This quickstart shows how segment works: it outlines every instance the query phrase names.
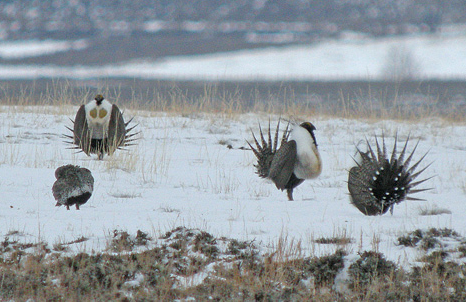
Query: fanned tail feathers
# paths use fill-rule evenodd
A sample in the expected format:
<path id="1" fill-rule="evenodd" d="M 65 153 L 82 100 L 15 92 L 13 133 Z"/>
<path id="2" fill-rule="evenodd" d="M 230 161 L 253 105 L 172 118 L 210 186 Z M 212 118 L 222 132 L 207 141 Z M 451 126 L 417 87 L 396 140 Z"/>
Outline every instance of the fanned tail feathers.
<path id="1" fill-rule="evenodd" d="M 135 137 L 140 134 L 140 131 L 136 132 L 132 132 L 139 124 L 131 125 L 129 128 L 129 124 L 133 121 L 133 117 L 130 120 L 124 123 L 125 128 L 124 137 L 122 141 L 115 147 L 115 149 L 124 150 L 128 150 L 123 147 L 133 146 L 137 144 L 133 143 L 139 139 L 139 137 Z M 84 152 L 80 146 L 79 141 L 76 137 L 76 134 L 73 128 L 65 126 L 72 134 L 62 134 L 65 144 L 74 145 L 66 149 L 71 149 L 80 150 L 75 153 Z M 75 125 L 75 121 L 70 118 L 71 122 Z"/>
<path id="2" fill-rule="evenodd" d="M 288 142 L 289 132 L 289 123 L 288 123 L 280 141 L 280 145 L 279 144 L 280 120 L 279 120 L 273 136 L 271 128 L 270 121 L 269 122 L 267 134 L 265 136 L 260 123 L 259 125 L 260 143 L 252 131 L 252 135 L 255 146 L 254 146 L 249 142 L 247 142 L 257 159 L 257 164 L 253 166 L 255 166 L 257 170 L 256 172 L 260 177 L 265 178 L 269 176 L 271 164 L 274 156 L 278 148 L 284 143 Z"/>
<path id="3" fill-rule="evenodd" d="M 399 155 L 396 153 L 398 138 L 396 134 L 391 156 L 388 155 L 384 135 L 382 135 L 382 145 L 379 144 L 379 138 L 375 137 L 376 147 L 375 151 L 366 138 L 368 152 L 363 152 L 357 148 L 357 151 L 361 158 L 349 172 L 348 185 L 352 204 L 366 215 L 380 215 L 385 213 L 395 205 L 406 199 L 411 200 L 420 200 L 406 195 L 425 191 L 430 189 L 412 189 L 431 178 L 428 178 L 414 182 L 414 180 L 430 166 L 430 164 L 416 173 L 415 171 L 419 165 L 426 157 L 427 153 L 422 156 L 416 163 L 409 167 L 410 163 L 420 141 L 418 141 L 411 152 L 406 159 L 404 159 L 407 154 L 407 148 L 410 138 L 408 137 Z"/>

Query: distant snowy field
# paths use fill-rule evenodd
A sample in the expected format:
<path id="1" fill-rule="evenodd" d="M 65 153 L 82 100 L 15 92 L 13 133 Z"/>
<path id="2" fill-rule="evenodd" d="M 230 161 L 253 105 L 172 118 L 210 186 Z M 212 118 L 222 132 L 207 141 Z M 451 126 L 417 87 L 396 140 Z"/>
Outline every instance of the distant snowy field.
<path id="1" fill-rule="evenodd" d="M 256 130 L 259 120 L 264 126 L 270 117 L 250 114 L 239 115 L 232 119 L 214 115 L 173 116 L 160 113 L 126 111 L 125 117 L 134 116 L 140 133 L 138 144 L 101 161 L 69 149 L 60 136 L 67 133 L 65 125 L 69 126 L 77 108 L 0 107 L 0 201 L 0 241 L 5 237 L 22 242 L 46 241 L 49 245 L 70 242 L 84 236 L 90 240 L 70 245 L 71 251 L 99 252 L 104 250 L 114 230 L 122 230 L 134 235 L 140 229 L 154 238 L 178 226 L 203 229 L 215 236 L 253 241 L 265 251 L 274 247 L 280 238 L 286 238 L 288 243 L 299 242 L 306 255 L 320 255 L 334 252 L 338 246 L 314 243 L 315 238 L 348 236 L 353 240 L 346 248 L 351 255 L 367 250 L 375 250 L 383 253 L 388 259 L 403 265 L 413 264 L 422 254 L 421 250 L 397 245 L 397 237 L 418 229 L 451 228 L 466 236 L 466 146 L 466 126 L 449 124 L 431 119 L 419 122 L 371 121 L 307 117 L 317 128 L 316 134 L 324 166 L 322 175 L 318 179 L 306 181 L 294 191 L 295 201 L 287 201 L 286 193 L 277 190 L 272 183 L 258 177 L 253 166 L 255 159 L 251 151 L 238 149 L 246 146 L 246 140 L 251 139 L 250 128 Z M 425 152 L 429 152 L 423 165 L 432 164 L 425 172 L 424 177 L 434 177 L 420 187 L 433 190 L 413 195 L 426 201 L 407 201 L 395 207 L 393 215 L 366 217 L 350 204 L 346 182 L 357 144 L 366 137 L 373 143 L 373 134 L 381 135 L 383 131 L 387 137 L 387 143 L 391 147 L 396 131 L 402 140 L 411 135 L 410 151 L 420 139 L 414 159 L 419 159 Z M 54 169 L 65 164 L 75 164 L 90 168 L 95 179 L 95 189 L 91 198 L 79 211 L 56 206 L 51 190 L 54 180 Z M 422 209 L 444 209 L 446 214 L 427 216 L 421 216 Z M 452 248 L 459 243 L 451 240 L 443 244 Z M 278 118 L 272 115 L 271 119 L 274 124 Z"/>
<path id="2" fill-rule="evenodd" d="M 279 47 L 272 47 L 264 49 L 236 51 L 232 52 L 180 57 L 170 57 L 157 61 L 142 60 L 98 67 L 80 66 L 65 67 L 61 66 L 20 66 L 0 65 L 0 79 L 14 79 L 55 78 L 64 77 L 81 79 L 88 78 L 124 77 L 154 79 L 209 80 L 235 80 L 239 81 L 256 80 L 292 80 L 379 79 L 384 76 L 383 70 L 390 52 L 394 49 L 403 49 L 410 54 L 418 69 L 419 78 L 466 78 L 466 31 L 457 30 L 444 33 L 406 36 L 398 36 L 376 39 L 354 34 L 348 34 L 337 40 L 325 40 L 311 45 Z M 58 42 L 46 41 L 42 43 L 0 43 L 0 57 L 7 59 L 17 56 L 36 56 L 55 51 L 63 51 L 75 47 L 86 47 L 86 41 L 71 42 Z"/>
<path id="3" fill-rule="evenodd" d="M 31 57 L 63 52 L 70 50 L 77 50 L 86 48 L 88 46 L 86 40 L 66 41 L 61 41 L 47 40 L 41 41 L 29 40 L 31 41 L 7 42 L 0 42 L 0 58 L 5 59 L 15 59 Z"/>

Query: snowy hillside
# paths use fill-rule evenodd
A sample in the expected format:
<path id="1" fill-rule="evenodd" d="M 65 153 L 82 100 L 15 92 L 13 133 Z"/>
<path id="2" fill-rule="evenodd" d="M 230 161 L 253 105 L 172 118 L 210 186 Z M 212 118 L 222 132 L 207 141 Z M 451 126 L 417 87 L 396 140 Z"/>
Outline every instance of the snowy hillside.
<path id="1" fill-rule="evenodd" d="M 229 52 L 204 55 L 167 57 L 158 61 L 142 60 L 131 62 L 122 62 L 117 65 L 93 66 L 84 66 L 80 65 L 69 67 L 53 65 L 0 65 L 0 79 L 17 79 L 58 78 L 62 77 L 82 79 L 93 78 L 112 78 L 117 77 L 157 79 L 210 80 L 311 80 L 380 79 L 386 76 L 386 68 L 393 65 L 390 55 L 396 50 L 408 56 L 411 64 L 415 66 L 414 76 L 419 78 L 462 79 L 466 78 L 466 32 L 457 29 L 441 34 L 391 37 L 376 39 L 348 33 L 337 40 L 325 40 L 314 44 Z M 0 44 L 0 56 L 6 59 L 16 56 L 36 56 L 50 52 L 63 51 L 87 46 L 85 42 L 81 41 L 71 43 L 46 41 L 37 45 L 33 43 L 6 43 Z"/>

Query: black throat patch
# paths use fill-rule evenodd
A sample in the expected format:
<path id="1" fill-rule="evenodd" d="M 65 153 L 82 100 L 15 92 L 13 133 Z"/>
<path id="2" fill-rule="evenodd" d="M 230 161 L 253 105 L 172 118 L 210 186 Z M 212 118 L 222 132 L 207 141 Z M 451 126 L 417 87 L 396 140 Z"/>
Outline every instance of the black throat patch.
<path id="1" fill-rule="evenodd" d="M 102 95 L 98 94 L 97 96 L 96 94 L 95 100 L 97 105 L 99 106 L 101 105 L 103 100 L 104 100 L 104 97 Z"/>

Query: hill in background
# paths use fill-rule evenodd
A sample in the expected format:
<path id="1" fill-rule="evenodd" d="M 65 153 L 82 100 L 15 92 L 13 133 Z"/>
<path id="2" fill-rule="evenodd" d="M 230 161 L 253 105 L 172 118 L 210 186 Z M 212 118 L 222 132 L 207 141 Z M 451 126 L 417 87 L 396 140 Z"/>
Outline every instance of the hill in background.
<path id="1" fill-rule="evenodd" d="M 466 2 L 458 0 L 445 2 L 428 0 L 414 1 L 344 1 L 340 0 L 302 1 L 295 0 L 285 1 L 272 0 L 258 1 L 177 0 L 173 1 L 145 0 L 127 2 L 121 1 L 56 0 L 52 1 L 1 1 L 0 6 L 0 37 L 5 40 L 46 39 L 85 39 L 89 46 L 64 54 L 42 56 L 39 61 L 43 64 L 99 64 L 114 63 L 139 58 L 150 58 L 155 59 L 169 55 L 184 55 L 234 50 L 280 44 L 307 43 L 330 37 L 336 37 L 345 31 L 354 31 L 375 36 L 438 31 L 441 26 L 466 23 Z M 7 62 L 38 63 L 38 58 L 22 60 L 14 59 Z"/>

